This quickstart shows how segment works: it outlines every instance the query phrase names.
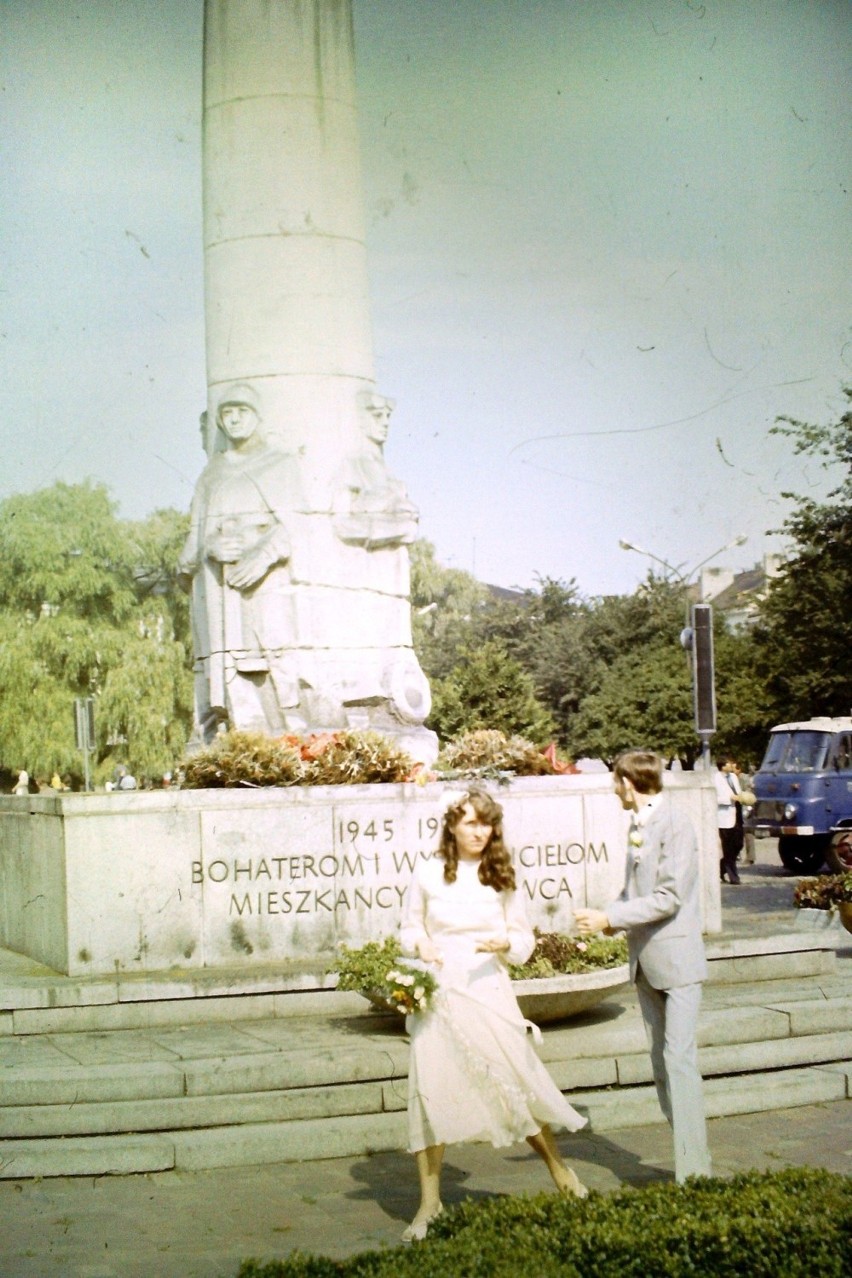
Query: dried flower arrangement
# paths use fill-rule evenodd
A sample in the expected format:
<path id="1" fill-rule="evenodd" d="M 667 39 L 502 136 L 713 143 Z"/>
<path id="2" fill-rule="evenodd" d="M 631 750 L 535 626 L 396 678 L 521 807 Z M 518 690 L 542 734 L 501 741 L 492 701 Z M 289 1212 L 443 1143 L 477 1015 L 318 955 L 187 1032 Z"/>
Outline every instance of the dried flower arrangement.
<path id="1" fill-rule="evenodd" d="M 544 750 L 525 738 L 516 735 L 508 736 L 500 730 L 480 729 L 463 733 L 445 744 L 435 767 L 448 779 L 494 778 L 499 779 L 515 776 L 533 776 L 556 775 L 578 771 L 572 763 L 558 758 L 554 745 Z"/>
<path id="2" fill-rule="evenodd" d="M 375 732 L 344 731 L 311 735 L 305 738 L 294 735 L 274 738 L 256 732 L 232 731 L 217 736 L 211 744 L 189 758 L 184 769 L 183 788 L 214 788 L 360 784 L 375 782 L 395 782 L 409 779 L 417 770 L 417 765 L 392 739 Z"/>

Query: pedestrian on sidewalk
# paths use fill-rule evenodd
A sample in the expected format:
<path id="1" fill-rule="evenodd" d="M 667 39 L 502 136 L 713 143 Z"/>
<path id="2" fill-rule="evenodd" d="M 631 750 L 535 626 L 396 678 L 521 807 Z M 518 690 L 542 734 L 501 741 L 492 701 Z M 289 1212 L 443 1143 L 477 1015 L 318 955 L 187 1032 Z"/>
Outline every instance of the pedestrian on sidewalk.
<path id="1" fill-rule="evenodd" d="M 620 755 L 614 766 L 614 789 L 623 808 L 631 813 L 624 887 L 618 899 L 604 910 L 577 909 L 574 916 L 581 935 L 622 930 L 627 932 L 631 977 L 635 983 L 649 1046 L 654 1079 L 661 1108 L 673 1131 L 676 1181 L 681 1182 L 691 1175 L 710 1175 L 711 1163 L 707 1142 L 702 1080 L 697 1061 L 697 1026 L 702 990 L 707 971 L 702 935 L 699 900 L 699 861 L 696 834 L 688 819 L 674 807 L 662 789 L 663 761 L 651 751 L 633 750 Z"/>
<path id="2" fill-rule="evenodd" d="M 431 1007 L 406 1018 L 411 1044 L 409 1075 L 409 1150 L 415 1155 L 422 1201 L 402 1241 L 424 1238 L 431 1220 L 441 1213 L 440 1176 L 445 1144 L 486 1140 L 497 1148 L 525 1140 L 544 1161 L 559 1192 L 568 1197 L 585 1197 L 587 1192 L 574 1171 L 565 1165 L 552 1134 L 551 1123 L 576 1132 L 588 1121 L 569 1104 L 537 1056 L 526 1031 L 540 1032 L 523 1018 L 511 985 L 507 964 L 526 962 L 536 944 L 502 832 L 502 808 L 485 790 L 450 793 L 437 854 L 428 860 L 419 859 L 406 899 L 401 932 L 402 949 L 430 967 L 439 984 Z"/>
<path id="3" fill-rule="evenodd" d="M 744 836 L 741 788 L 736 761 L 728 757 L 720 757 L 713 774 L 717 795 L 717 822 L 721 847 L 720 876 L 723 882 L 727 880 L 731 885 L 741 885 L 736 863 L 744 843 Z"/>

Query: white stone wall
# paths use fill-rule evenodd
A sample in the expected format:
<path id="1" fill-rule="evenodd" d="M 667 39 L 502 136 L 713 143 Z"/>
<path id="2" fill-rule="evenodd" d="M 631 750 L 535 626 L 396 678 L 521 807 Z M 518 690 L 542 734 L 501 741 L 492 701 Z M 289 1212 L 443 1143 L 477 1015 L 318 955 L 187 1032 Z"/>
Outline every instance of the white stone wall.
<path id="1" fill-rule="evenodd" d="M 443 784 L 137 793 L 0 798 L 0 944 L 73 975 L 219 966 L 329 956 L 340 942 L 355 944 L 395 932 L 413 863 L 436 847 Z M 493 787 L 505 810 L 504 828 L 533 923 L 547 930 L 570 930 L 575 905 L 603 906 L 619 892 L 623 877 L 626 819 L 612 792 L 610 774 L 515 780 L 507 789 Z M 701 835 L 705 930 L 721 929 L 715 791 L 701 774 L 682 774 L 665 779 L 675 801 L 686 809 Z"/>

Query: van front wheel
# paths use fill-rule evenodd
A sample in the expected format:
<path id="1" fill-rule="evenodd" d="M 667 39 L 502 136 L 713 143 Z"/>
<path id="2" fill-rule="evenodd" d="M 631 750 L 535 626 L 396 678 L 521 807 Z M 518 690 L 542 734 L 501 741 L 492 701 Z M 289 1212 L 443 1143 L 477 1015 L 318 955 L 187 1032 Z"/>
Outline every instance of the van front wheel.
<path id="1" fill-rule="evenodd" d="M 820 870 L 826 858 L 830 837 L 823 835 L 809 837 L 799 836 L 781 836 L 778 841 L 778 848 L 780 859 L 787 870 L 793 873 L 804 874 L 815 874 Z"/>
<path id="2" fill-rule="evenodd" d="M 841 830 L 834 834 L 826 856 L 826 860 L 833 873 L 847 873 L 852 872 L 852 828 Z"/>

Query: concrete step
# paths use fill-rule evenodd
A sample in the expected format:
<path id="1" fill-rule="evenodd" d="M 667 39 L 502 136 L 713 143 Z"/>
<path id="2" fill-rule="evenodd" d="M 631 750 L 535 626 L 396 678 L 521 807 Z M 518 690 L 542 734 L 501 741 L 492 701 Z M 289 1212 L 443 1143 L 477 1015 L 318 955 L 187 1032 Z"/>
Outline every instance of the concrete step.
<path id="1" fill-rule="evenodd" d="M 364 1155 L 370 1152 L 404 1148 L 406 1141 L 406 1121 L 403 1109 L 387 1112 L 343 1115 L 334 1120 L 306 1118 L 194 1129 L 149 1135 L 0 1140 L 0 1177 L 8 1179 L 60 1176 L 118 1174 L 175 1169 L 193 1170 Z M 754 1112 L 846 1099 L 852 1090 L 851 1067 L 833 1066 L 763 1072 L 736 1079 L 708 1079 L 705 1087 L 708 1117 Z M 572 1102 L 589 1117 L 591 1130 L 599 1132 L 659 1122 L 659 1109 L 653 1087 L 573 1093 Z"/>
<path id="2" fill-rule="evenodd" d="M 0 1109 L 0 1138 L 6 1141 L 38 1137 L 99 1135 L 120 1133 L 169 1132 L 286 1123 L 302 1120 L 335 1120 L 347 1116 L 396 1112 L 406 1108 L 406 1073 L 404 1069 L 392 1076 L 379 1076 L 363 1082 L 340 1081 L 318 1086 L 285 1086 L 273 1089 L 248 1090 L 257 1080 L 248 1075 L 244 1081 L 245 1091 L 234 1091 L 62 1103 L 45 1100 L 29 1104 L 5 1103 Z M 769 1068 L 790 1074 L 792 1067 L 844 1063 L 852 1054 L 852 1032 L 841 1034 L 812 1035 L 779 1041 L 746 1043 L 725 1047 L 704 1047 L 698 1055 L 705 1080 L 758 1074 Z M 549 1070 L 557 1085 L 573 1097 L 582 1096 L 588 1105 L 595 1089 L 614 1087 L 638 1092 L 652 1080 L 647 1050 L 628 1055 L 549 1060 Z"/>
<path id="3" fill-rule="evenodd" d="M 100 1035 L 60 1035 L 63 1063 L 43 1064 L 57 1059 L 55 1044 L 22 1039 L 20 1058 L 0 1047 L 3 1076 L 0 1137 L 178 1129 L 338 1115 L 403 1107 L 408 1063 L 408 1044 L 397 1018 L 365 1014 L 357 1020 L 319 1024 L 314 1020 L 249 1024 L 250 1037 L 241 1025 L 156 1034 L 145 1040 L 135 1032 Z M 699 1025 L 700 1062 L 706 1077 L 845 1060 L 852 1056 L 852 995 L 833 998 L 704 1010 Z M 580 1088 L 631 1087 L 652 1080 L 642 1021 L 632 997 L 572 1024 L 546 1030 L 540 1053 L 561 1089 L 573 1092 Z M 155 1059 L 158 1050 L 172 1059 Z"/>
<path id="4" fill-rule="evenodd" d="M 69 978 L 4 950 L 0 988 L 0 1036 L 92 1032 L 179 1025 L 194 1025 L 276 1018 L 356 1014 L 360 1009 L 360 996 L 335 990 L 336 977 L 327 970 L 333 963 L 333 954 L 309 964 L 294 963 L 185 973 L 177 970 L 103 978 Z M 707 941 L 709 986 L 781 979 L 802 980 L 835 974 L 837 939 L 793 931 L 768 937 Z"/>
<path id="5" fill-rule="evenodd" d="M 62 1106 L 206 1096 L 222 1096 L 350 1085 L 357 1082 L 405 1078 L 409 1052 L 400 1019 L 363 1010 L 360 1016 L 319 1021 L 313 1018 L 141 1031 L 117 1031 L 95 1034 L 61 1034 L 35 1039 L 29 1036 L 0 1043 L 0 1066 L 3 1081 L 0 1125 L 9 1107 Z M 840 985 L 841 995 L 827 998 L 818 984 L 795 1001 L 780 1001 L 774 982 L 761 986 L 763 1003 L 704 1008 L 699 1023 L 699 1044 L 707 1073 L 734 1072 L 842 1057 L 852 1045 L 852 986 Z M 560 1069 L 564 1087 L 640 1082 L 647 1057 L 645 1034 L 634 995 L 630 991 L 577 1021 L 546 1029 L 540 1051 L 550 1068 Z"/>
<path id="6" fill-rule="evenodd" d="M 719 940 L 708 941 L 706 948 L 708 963 L 708 982 L 727 984 L 798 978 L 830 974 L 836 971 L 837 948 L 842 939 L 839 933 L 835 936 L 816 935 L 808 936 L 800 932 L 793 932 L 758 938 Z"/>
<path id="7" fill-rule="evenodd" d="M 10 1015 L 45 1015 L 52 1031 L 0 1035 L 0 1177 L 116 1174 L 184 1167 L 188 1169 L 352 1155 L 404 1146 L 408 1048 L 400 1017 L 373 1012 L 360 996 L 324 991 L 299 1006 L 328 1007 L 329 1015 L 280 1013 L 294 992 L 224 994 L 220 977 L 196 1000 L 179 997 L 134 999 L 93 1006 L 83 998 L 68 1006 L 14 1008 Z M 820 944 L 797 950 L 789 937 L 763 940 L 748 954 L 740 941 L 712 959 L 734 979 L 707 983 L 699 1031 L 700 1062 L 706 1079 L 708 1114 L 720 1115 L 845 1098 L 852 1089 L 852 957 Z M 634 992 L 630 989 L 575 1020 L 545 1029 L 541 1052 L 558 1084 L 600 1131 L 659 1120 L 644 1032 Z M 135 1014 L 127 1028 L 90 1028 L 87 1016 L 94 1009 Z M 746 981 L 739 966 L 749 960 L 760 979 Z M 185 1019 L 164 1015 L 177 1009 L 192 1013 Z M 197 1009 L 214 1009 L 211 1020 L 199 1018 Z M 87 1028 L 68 1029 L 76 1014 Z M 218 1019 L 225 1006 L 235 1019 Z"/>
<path id="8" fill-rule="evenodd" d="M 363 1042 L 342 1043 L 340 1028 L 330 1030 L 331 1043 L 306 1046 L 262 1044 L 251 1054 L 204 1054 L 204 1045 L 199 1045 L 197 1057 L 188 1047 L 186 1059 L 162 1060 L 155 1055 L 156 1044 L 152 1042 L 150 1059 L 137 1059 L 135 1051 L 122 1052 L 122 1045 L 108 1038 L 101 1058 L 81 1063 L 43 1064 L 29 1052 L 29 1060 L 10 1063 L 2 1051 L 2 1100 L 0 1118 L 8 1106 L 49 1105 L 75 1107 L 88 1102 L 111 1106 L 127 1100 L 215 1096 L 229 1097 L 239 1093 L 352 1085 L 356 1082 L 407 1076 L 408 1042 L 395 1025 L 371 1044 L 369 1027 L 365 1025 Z M 88 1041 L 79 1055 L 92 1055 Z M 305 1027 L 308 1038 L 317 1027 L 313 1023 Z"/>

